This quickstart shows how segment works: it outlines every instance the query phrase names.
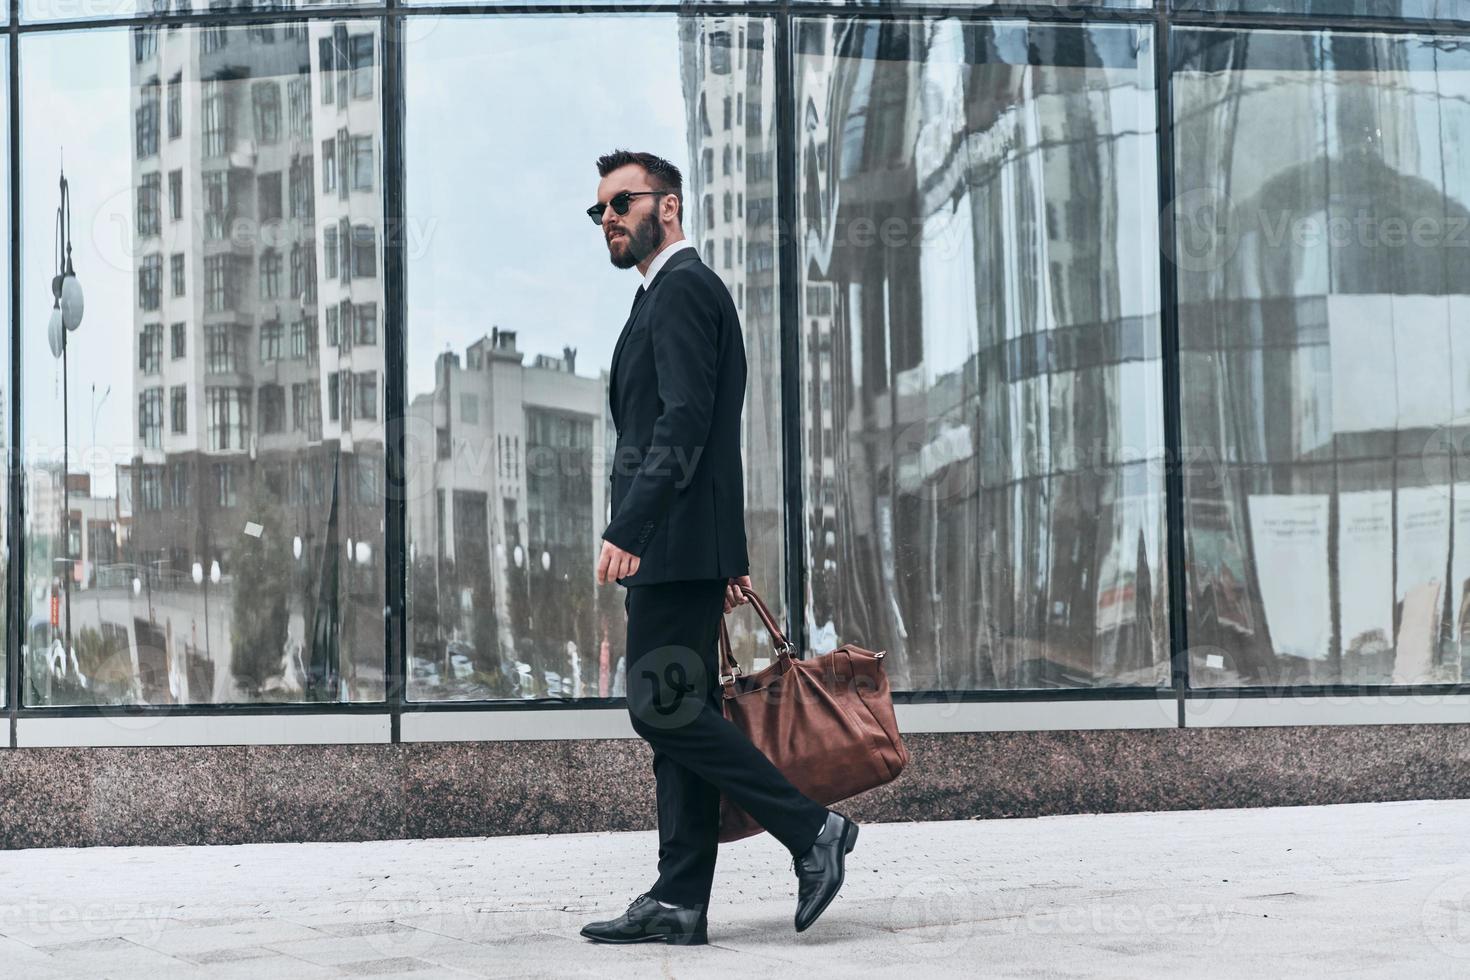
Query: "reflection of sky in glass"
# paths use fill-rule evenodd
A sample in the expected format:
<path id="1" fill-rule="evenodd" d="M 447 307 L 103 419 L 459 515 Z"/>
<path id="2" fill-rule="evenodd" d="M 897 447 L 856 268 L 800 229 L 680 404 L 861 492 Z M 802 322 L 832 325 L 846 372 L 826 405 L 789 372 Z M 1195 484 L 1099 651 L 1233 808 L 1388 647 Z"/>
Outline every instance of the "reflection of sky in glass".
<path id="1" fill-rule="evenodd" d="M 559 355 L 564 344 L 577 349 L 579 374 L 594 376 L 609 364 L 616 339 L 640 281 L 637 271 L 612 267 L 601 234 L 583 212 L 597 197 L 596 157 L 619 147 L 665 155 L 689 178 L 676 18 L 656 15 L 612 18 L 502 18 L 444 21 L 407 49 L 406 90 L 409 398 L 433 389 L 432 357 L 449 347 L 458 351 L 496 327 L 517 331 L 521 351 Z M 693 217 L 686 204 L 685 228 Z"/>
<path id="2" fill-rule="evenodd" d="M 85 292 L 85 317 L 68 344 L 73 469 L 90 469 L 98 495 L 112 495 L 116 463 L 130 462 L 133 449 L 132 333 L 135 273 L 132 253 L 132 153 L 128 33 L 122 29 L 27 36 L 21 42 L 25 78 L 21 93 L 22 355 L 25 378 L 25 446 L 28 463 L 59 461 L 62 445 L 61 362 L 50 353 L 45 333 L 51 310 L 55 211 L 60 202 L 58 181 L 63 163 L 70 186 L 74 268 Z M 91 414 L 98 404 L 94 441 Z M 84 454 L 95 444 L 96 461 Z"/>
<path id="3" fill-rule="evenodd" d="M 213 7 L 207 0 L 20 0 L 20 18 L 22 23 L 47 22 L 62 22 L 130 17 L 149 14 L 160 8 L 166 7 L 174 11 L 205 12 Z M 341 5 L 347 0 L 237 0 L 233 5 L 237 11 L 264 10 L 274 7 L 297 7 Z M 4 23 L 8 12 L 8 3 L 0 14 L 0 23 Z M 374 6 L 369 2 L 362 6 Z"/>
<path id="4" fill-rule="evenodd" d="M 528 17 L 442 21 L 413 36 L 407 51 L 407 215 L 410 394 L 432 389 L 432 355 L 450 346 L 459 350 L 496 326 L 519 331 L 518 344 L 531 355 L 578 348 L 579 373 L 593 375 L 606 366 L 638 279 L 636 271 L 612 268 L 601 237 L 582 211 L 596 198 L 596 156 L 622 146 L 664 154 L 687 173 L 687 149 L 674 17 L 628 16 L 598 21 Z M 136 271 L 131 249 L 133 174 L 128 32 L 110 29 L 30 36 L 22 40 L 27 84 L 22 89 L 23 348 L 30 460 L 58 459 L 62 440 L 60 364 L 45 343 L 58 171 L 64 159 L 72 195 L 74 262 L 86 294 L 86 318 L 68 346 L 73 464 L 91 470 L 98 495 L 113 493 L 114 464 L 130 462 L 134 446 L 133 331 Z M 466 119 L 467 93 L 500 93 Z M 550 66 L 587 66 L 581 71 L 548 71 Z M 76 456 L 92 446 L 97 463 Z"/>

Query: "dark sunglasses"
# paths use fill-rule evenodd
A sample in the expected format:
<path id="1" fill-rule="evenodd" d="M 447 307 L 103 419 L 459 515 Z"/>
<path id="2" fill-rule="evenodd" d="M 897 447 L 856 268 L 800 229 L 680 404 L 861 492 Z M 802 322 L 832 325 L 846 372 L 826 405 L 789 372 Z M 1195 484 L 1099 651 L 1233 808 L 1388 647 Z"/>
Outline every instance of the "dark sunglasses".
<path id="1" fill-rule="evenodd" d="M 647 195 L 661 195 L 674 193 L 663 191 L 652 191 L 634 192 L 624 191 L 616 194 L 611 198 L 609 203 L 617 215 L 623 216 L 629 212 L 632 197 Z M 594 223 L 600 225 L 608 204 L 598 203 L 588 208 L 586 212 Z"/>

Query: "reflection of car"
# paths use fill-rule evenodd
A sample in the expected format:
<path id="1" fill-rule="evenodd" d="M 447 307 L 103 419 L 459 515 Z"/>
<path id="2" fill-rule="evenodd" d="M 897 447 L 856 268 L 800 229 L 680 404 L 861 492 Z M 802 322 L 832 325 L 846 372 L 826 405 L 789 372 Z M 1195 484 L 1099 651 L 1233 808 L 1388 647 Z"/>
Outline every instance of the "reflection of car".
<path id="1" fill-rule="evenodd" d="M 412 675 L 414 680 L 433 686 L 441 683 L 440 671 L 437 665 L 424 659 L 415 658 L 413 662 Z"/>
<path id="2" fill-rule="evenodd" d="M 447 656 L 450 676 L 455 679 L 464 679 L 472 675 L 474 671 L 474 648 L 469 644 L 460 640 L 449 640 L 445 646 L 445 652 Z"/>
<path id="3" fill-rule="evenodd" d="M 94 565 L 94 584 L 99 588 L 131 588 L 132 581 L 139 573 L 138 566 L 131 563 L 121 562 L 108 565 Z"/>
<path id="4" fill-rule="evenodd" d="M 524 662 L 517 661 L 514 666 L 516 671 L 516 688 L 518 696 L 524 698 L 531 698 L 535 697 L 532 684 L 533 676 L 530 665 Z"/>
<path id="5" fill-rule="evenodd" d="M 32 615 L 28 623 L 28 640 L 31 650 L 39 651 L 46 650 L 57 630 L 50 625 L 49 612 Z"/>
<path id="6" fill-rule="evenodd" d="M 545 697 L 559 697 L 563 696 L 562 683 L 562 678 L 558 673 L 548 670 L 543 672 L 543 676 L 545 684 Z"/>

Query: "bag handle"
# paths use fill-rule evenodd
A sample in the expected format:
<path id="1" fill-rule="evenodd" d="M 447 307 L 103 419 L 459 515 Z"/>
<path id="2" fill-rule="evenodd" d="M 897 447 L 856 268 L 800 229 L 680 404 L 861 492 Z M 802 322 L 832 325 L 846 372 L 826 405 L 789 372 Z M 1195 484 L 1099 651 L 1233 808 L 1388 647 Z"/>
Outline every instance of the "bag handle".
<path id="1" fill-rule="evenodd" d="M 737 587 L 753 606 L 770 636 L 777 657 L 788 656 L 792 649 L 792 645 L 783 633 L 769 609 L 753 588 L 736 583 Z M 742 673 L 741 669 L 733 654 L 724 616 L 722 614 L 719 626 L 720 657 L 722 680 L 732 679 Z"/>

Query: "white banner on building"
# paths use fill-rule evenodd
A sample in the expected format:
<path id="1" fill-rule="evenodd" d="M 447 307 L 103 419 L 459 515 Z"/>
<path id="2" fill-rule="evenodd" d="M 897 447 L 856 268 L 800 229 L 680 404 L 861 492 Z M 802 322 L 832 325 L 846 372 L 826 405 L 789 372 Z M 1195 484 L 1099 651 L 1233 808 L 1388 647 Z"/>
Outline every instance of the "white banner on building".
<path id="1" fill-rule="evenodd" d="M 1445 487 L 1408 487 L 1398 490 L 1398 540 L 1396 600 L 1401 601 L 1416 588 L 1431 583 L 1442 584 L 1446 574 L 1449 544 L 1450 503 Z"/>
<path id="2" fill-rule="evenodd" d="M 1256 568 L 1272 642 L 1276 653 L 1323 660 L 1329 655 L 1331 628 L 1327 541 L 1329 497 L 1323 494 L 1262 495 L 1250 495 L 1247 500 Z"/>
<path id="3" fill-rule="evenodd" d="M 1393 644 L 1393 505 L 1392 490 L 1341 492 L 1339 499 L 1338 561 L 1342 644 L 1345 652 L 1367 644 L 1382 643 L 1377 649 L 1385 649 Z"/>

